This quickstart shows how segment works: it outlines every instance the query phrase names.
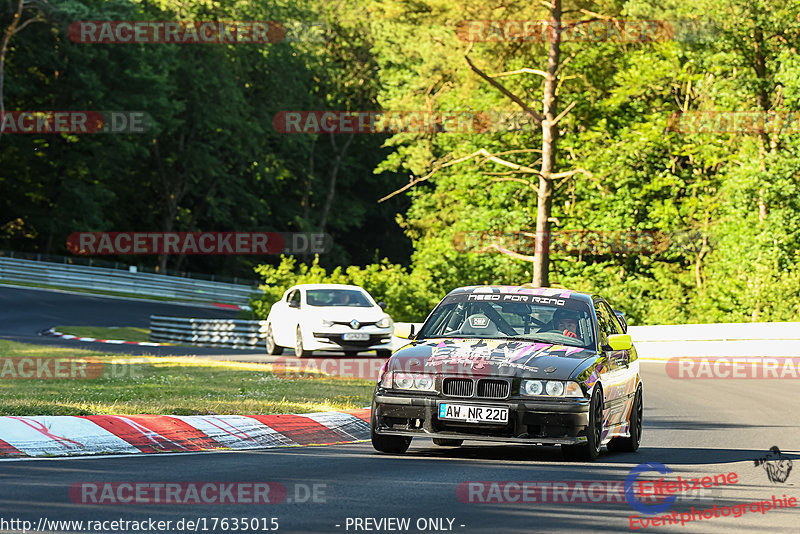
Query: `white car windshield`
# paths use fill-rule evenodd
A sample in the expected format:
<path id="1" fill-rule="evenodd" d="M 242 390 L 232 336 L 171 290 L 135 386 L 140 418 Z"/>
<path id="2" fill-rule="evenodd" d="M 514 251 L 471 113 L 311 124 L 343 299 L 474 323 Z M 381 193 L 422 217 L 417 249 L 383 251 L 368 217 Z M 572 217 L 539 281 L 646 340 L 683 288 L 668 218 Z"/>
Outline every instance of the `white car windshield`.
<path id="1" fill-rule="evenodd" d="M 370 307 L 373 305 L 362 291 L 355 290 L 327 289 L 307 290 L 307 303 L 312 306 L 335 306 L 358 307 Z"/>

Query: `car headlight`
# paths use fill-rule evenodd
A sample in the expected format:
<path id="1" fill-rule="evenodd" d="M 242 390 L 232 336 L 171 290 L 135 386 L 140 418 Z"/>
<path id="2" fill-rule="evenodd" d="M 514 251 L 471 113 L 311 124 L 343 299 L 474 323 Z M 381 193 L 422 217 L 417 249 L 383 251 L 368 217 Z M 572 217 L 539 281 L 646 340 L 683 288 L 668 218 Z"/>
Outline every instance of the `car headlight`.
<path id="1" fill-rule="evenodd" d="M 395 374 L 394 379 L 394 387 L 398 389 L 412 389 L 414 381 L 412 375 L 402 374 Z"/>
<path id="2" fill-rule="evenodd" d="M 562 396 L 564 392 L 564 386 L 563 382 L 559 381 L 548 381 L 546 385 L 546 394 L 553 396 Z"/>
<path id="3" fill-rule="evenodd" d="M 388 316 L 386 316 L 382 318 L 375 324 L 379 328 L 387 328 L 391 326 L 392 324 L 391 318 Z"/>
<path id="4" fill-rule="evenodd" d="M 433 377 L 428 375 L 418 375 L 414 380 L 414 387 L 419 390 L 433 390 L 434 382 Z"/>
<path id="5" fill-rule="evenodd" d="M 570 381 L 542 380 L 522 380 L 520 384 L 520 394 L 530 396 L 574 397 L 581 398 L 585 396 L 580 386 L 577 382 Z"/>
<path id="6" fill-rule="evenodd" d="M 523 380 L 521 383 L 520 393 L 524 395 L 542 395 L 544 390 L 544 386 L 542 382 L 537 380 Z"/>
<path id="7" fill-rule="evenodd" d="M 334 323 L 335 322 L 324 319 L 322 319 L 322 326 L 325 327 L 329 327 L 334 325 Z"/>
<path id="8" fill-rule="evenodd" d="M 424 391 L 435 391 L 435 384 L 434 377 L 430 375 L 402 373 L 394 373 L 393 377 L 388 380 L 384 380 L 383 387 L 391 387 L 395 389 L 415 390 Z"/>
<path id="9" fill-rule="evenodd" d="M 586 396 L 585 395 L 580 385 L 576 382 L 569 381 L 564 384 L 566 384 L 565 397 L 577 397 L 581 398 Z"/>
<path id="10" fill-rule="evenodd" d="M 380 378 L 380 385 L 385 388 L 393 388 L 393 372 L 385 370 L 387 369 L 388 359 L 383 365 L 380 370 L 379 374 Z"/>

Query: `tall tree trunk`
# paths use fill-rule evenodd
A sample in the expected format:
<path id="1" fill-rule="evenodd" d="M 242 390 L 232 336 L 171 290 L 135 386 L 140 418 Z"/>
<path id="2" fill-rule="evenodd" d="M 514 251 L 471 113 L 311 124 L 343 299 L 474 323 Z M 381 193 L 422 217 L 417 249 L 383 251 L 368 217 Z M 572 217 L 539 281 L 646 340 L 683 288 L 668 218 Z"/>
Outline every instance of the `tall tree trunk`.
<path id="1" fill-rule="evenodd" d="M 316 141 L 316 136 L 312 141 L 310 147 L 308 163 L 308 169 L 305 175 L 304 182 L 304 186 L 301 204 L 303 211 L 303 219 L 305 222 L 309 221 L 310 213 L 310 200 L 311 184 L 314 173 L 314 153 Z"/>
<path id="2" fill-rule="evenodd" d="M 337 177 L 342 160 L 355 134 L 351 133 L 340 151 L 337 151 L 337 147 L 334 135 L 336 134 L 330 133 L 331 145 L 335 152 L 335 156 L 331 165 L 329 173 L 329 182 L 328 193 L 322 211 L 319 227 L 319 231 L 324 234 L 329 214 L 335 194 Z"/>
<path id="3" fill-rule="evenodd" d="M 758 107 L 764 113 L 769 112 L 770 108 L 769 96 L 764 85 L 767 81 L 766 62 L 764 47 L 765 47 L 763 32 L 761 28 L 757 26 L 754 30 L 754 55 L 753 66 L 759 83 L 756 96 Z M 759 133 L 759 141 L 761 161 L 761 169 L 765 170 L 765 163 L 764 159 L 768 151 L 770 144 L 770 140 L 768 132 L 764 131 Z M 763 187 L 759 191 L 758 205 L 759 211 L 759 221 L 762 222 L 766 220 L 768 207 L 763 196 Z"/>
<path id="4" fill-rule="evenodd" d="M 556 148 L 558 137 L 558 127 L 555 121 L 557 114 L 557 73 L 560 59 L 561 17 L 562 13 L 561 0 L 551 0 L 551 22 L 547 74 L 545 82 L 543 99 L 542 142 L 542 156 L 537 201 L 536 233 L 533 284 L 539 287 L 546 287 L 550 285 L 549 278 L 550 220 L 553 191 L 552 174 L 555 166 Z"/>
<path id="5" fill-rule="evenodd" d="M 162 220 L 161 231 L 165 233 L 173 231 L 179 204 L 185 193 L 187 184 L 183 177 L 183 173 L 178 171 L 174 171 L 173 175 L 177 178 L 171 182 L 168 178 L 166 170 L 163 165 L 163 161 L 160 152 L 159 144 L 157 139 L 153 140 L 154 154 L 158 171 L 162 182 L 165 208 L 165 212 Z M 158 261 L 157 272 L 165 275 L 169 256 L 167 253 L 158 255 Z M 181 133 L 179 147 L 183 147 L 183 133 Z"/>
<path id="6" fill-rule="evenodd" d="M 20 30 L 19 24 L 22 16 L 24 1 L 19 0 L 15 11 L 12 17 L 12 22 L 5 31 L 0 42 L 0 125 L 5 112 L 4 101 L 4 84 L 5 62 L 9 42 L 12 36 Z M 2 129 L 0 129 L 0 138 L 2 135 Z"/>

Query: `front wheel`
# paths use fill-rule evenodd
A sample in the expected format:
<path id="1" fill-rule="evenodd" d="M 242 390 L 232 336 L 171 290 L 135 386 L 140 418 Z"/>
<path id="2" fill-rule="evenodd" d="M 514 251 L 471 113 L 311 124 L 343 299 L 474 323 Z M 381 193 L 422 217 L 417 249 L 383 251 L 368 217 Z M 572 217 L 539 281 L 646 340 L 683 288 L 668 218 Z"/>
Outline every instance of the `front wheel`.
<path id="1" fill-rule="evenodd" d="M 298 358 L 309 357 L 313 354 L 313 351 L 304 349 L 301 329 L 299 325 L 298 326 L 296 332 L 295 354 Z"/>
<path id="2" fill-rule="evenodd" d="M 641 384 L 637 389 L 629 421 L 630 430 L 629 431 L 630 436 L 626 438 L 614 438 L 610 440 L 607 446 L 610 451 L 617 452 L 636 452 L 640 444 L 642 429 L 643 401 Z"/>
<path id="3" fill-rule="evenodd" d="M 382 435 L 376 434 L 375 429 L 377 425 L 377 416 L 376 403 L 372 404 L 372 413 L 370 422 L 371 440 L 374 449 L 382 453 L 401 454 L 406 452 L 409 447 L 412 440 L 412 437 Z"/>
<path id="4" fill-rule="evenodd" d="M 568 459 L 586 461 L 594 461 L 599 455 L 602 441 L 603 421 L 603 399 L 601 387 L 598 383 L 594 390 L 590 403 L 589 412 L 589 423 L 586 430 L 587 443 L 579 445 L 561 445 L 563 455 Z"/>
<path id="5" fill-rule="evenodd" d="M 268 325 L 266 335 L 266 347 L 268 355 L 280 355 L 283 351 L 283 347 L 277 346 L 275 343 L 271 325 Z"/>
<path id="6" fill-rule="evenodd" d="M 388 358 L 391 356 L 392 352 L 391 350 L 383 349 L 377 349 L 376 352 L 377 357 L 382 358 Z"/>

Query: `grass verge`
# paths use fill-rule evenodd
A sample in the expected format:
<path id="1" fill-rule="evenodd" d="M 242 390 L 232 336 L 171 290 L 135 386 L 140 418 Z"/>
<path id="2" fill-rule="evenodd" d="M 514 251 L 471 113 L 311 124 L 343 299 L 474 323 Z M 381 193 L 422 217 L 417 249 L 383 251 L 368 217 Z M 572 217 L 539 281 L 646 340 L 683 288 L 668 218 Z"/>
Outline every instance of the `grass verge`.
<path id="1" fill-rule="evenodd" d="M 367 380 L 321 376 L 310 378 L 286 378 L 274 373 L 270 365 L 262 364 L 211 361 L 196 357 L 124 357 L 100 352 L 75 349 L 51 348 L 0 340 L 0 415 L 85 415 L 108 414 L 161 414 L 170 415 L 310 413 L 322 411 L 355 409 L 370 405 L 374 382 Z M 80 359 L 85 362 L 102 362 L 102 375 L 93 379 L 18 378 L 22 359 L 32 359 L 34 366 L 44 361 L 39 359 Z M 29 362 L 25 370 L 33 369 Z"/>
<path id="2" fill-rule="evenodd" d="M 108 339 L 142 342 L 149 342 L 149 329 L 132 327 L 105 327 L 83 326 L 56 326 L 55 330 L 60 333 L 72 335 L 80 337 L 89 337 L 99 339 Z"/>

